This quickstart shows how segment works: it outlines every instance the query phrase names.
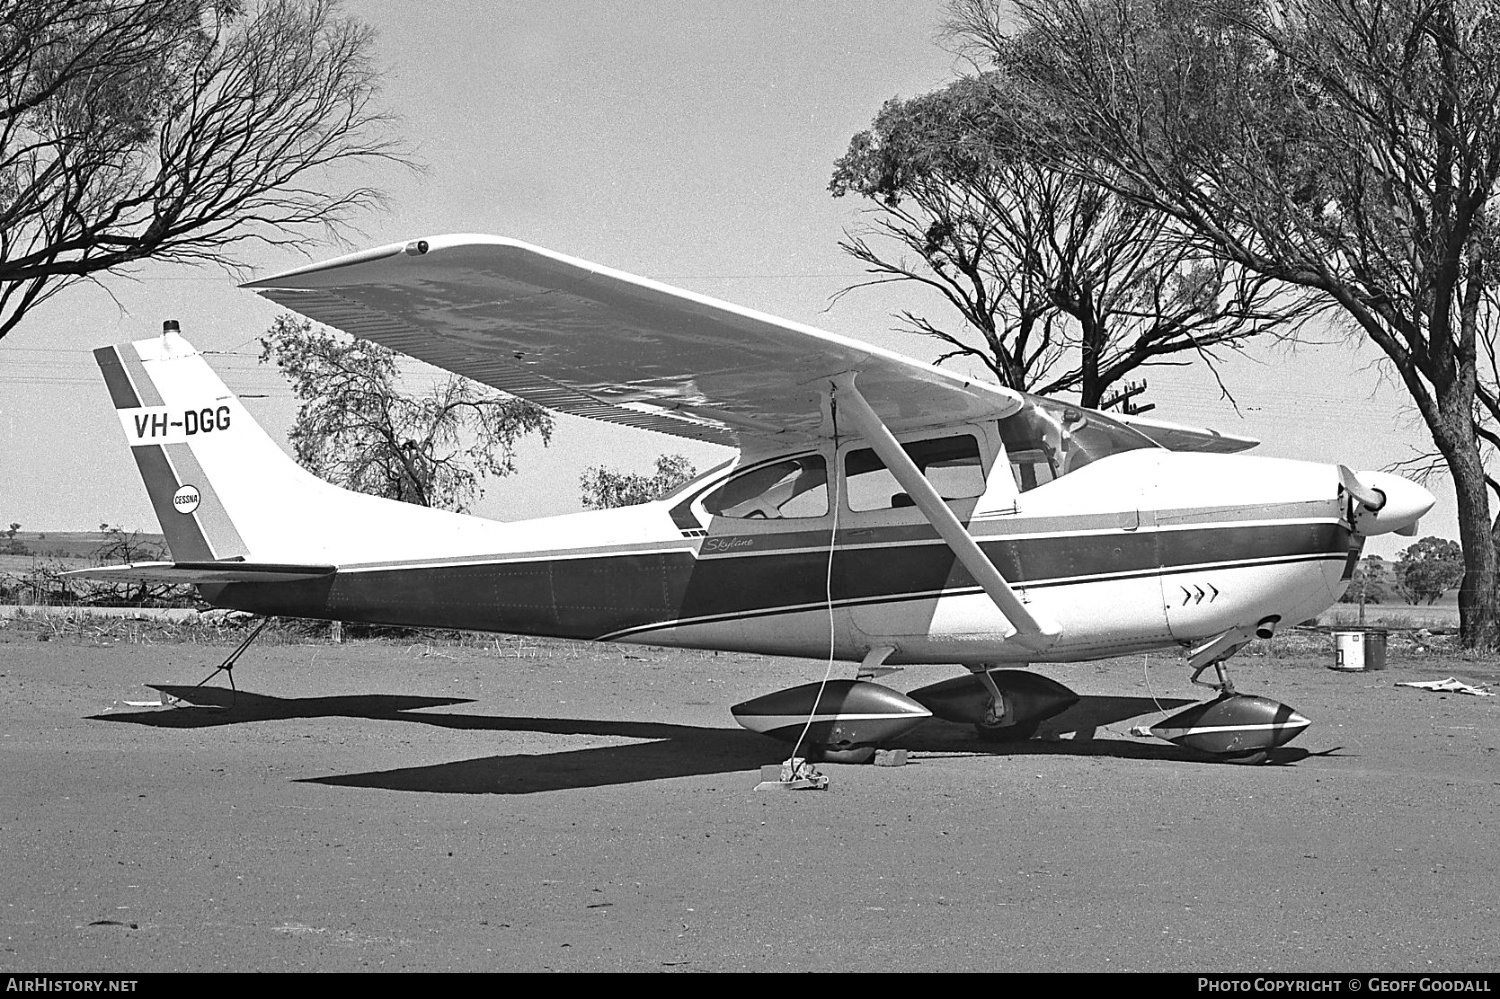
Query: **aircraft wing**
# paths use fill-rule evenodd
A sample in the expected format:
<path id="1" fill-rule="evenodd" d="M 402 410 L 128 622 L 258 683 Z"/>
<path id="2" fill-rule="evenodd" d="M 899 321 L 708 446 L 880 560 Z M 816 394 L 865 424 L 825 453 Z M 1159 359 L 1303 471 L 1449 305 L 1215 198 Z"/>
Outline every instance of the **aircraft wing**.
<path id="1" fill-rule="evenodd" d="M 1261 442 L 1256 439 L 1225 434 L 1212 430 L 1185 426 L 1138 416 L 1109 412 L 1108 416 L 1133 428 L 1169 450 L 1223 453 L 1235 453 L 1256 447 Z"/>
<path id="2" fill-rule="evenodd" d="M 204 584 L 286 582 L 318 578 L 330 575 L 336 571 L 335 566 L 224 561 L 202 562 L 156 562 L 134 563 L 69 571 L 64 576 L 109 582 L 134 581 L 174 584 Z"/>
<path id="3" fill-rule="evenodd" d="M 841 336 L 512 240 L 483 235 L 447 235 L 377 248 L 250 282 L 244 286 L 308 318 L 468 377 L 553 410 L 730 446 L 747 438 L 788 442 L 833 435 L 821 398 L 832 376 L 855 370 L 860 391 L 892 432 L 1004 416 L 1020 406 L 1020 394 Z"/>

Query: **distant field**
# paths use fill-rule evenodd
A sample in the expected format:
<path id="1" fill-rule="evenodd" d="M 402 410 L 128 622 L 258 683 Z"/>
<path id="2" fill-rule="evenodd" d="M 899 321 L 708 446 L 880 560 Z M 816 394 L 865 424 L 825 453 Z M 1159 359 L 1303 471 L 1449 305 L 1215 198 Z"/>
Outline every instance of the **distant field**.
<path id="1" fill-rule="evenodd" d="M 115 536 L 98 531 L 38 532 L 18 531 L 12 538 L 0 533 L 0 572 L 13 571 L 17 568 L 29 569 L 34 558 L 69 560 L 81 560 L 84 565 L 93 564 L 101 549 L 115 540 Z M 164 545 L 164 539 L 161 534 L 125 534 L 136 545 Z"/>
<path id="2" fill-rule="evenodd" d="M 1387 604 L 1367 604 L 1365 608 L 1365 625 L 1405 629 L 1457 629 L 1460 624 L 1458 606 L 1450 598 L 1431 605 Z M 1319 616 L 1318 623 L 1327 627 L 1357 626 L 1359 622 L 1359 607 L 1352 604 L 1337 604 Z"/>
<path id="3" fill-rule="evenodd" d="M 44 565 L 48 568 L 60 567 L 66 570 L 89 567 L 96 561 L 92 558 L 85 558 L 21 555 L 0 555 L 0 576 L 9 575 L 23 575 L 30 572 L 39 565 Z"/>
<path id="4" fill-rule="evenodd" d="M 77 603 L 114 605 L 123 602 L 180 604 L 188 599 L 188 591 L 159 587 L 153 588 L 63 580 L 57 574 L 99 565 L 166 557 L 162 535 L 93 531 L 28 532 L 19 530 L 12 536 L 0 531 L 0 602 L 28 605 L 47 604 L 73 605 Z"/>

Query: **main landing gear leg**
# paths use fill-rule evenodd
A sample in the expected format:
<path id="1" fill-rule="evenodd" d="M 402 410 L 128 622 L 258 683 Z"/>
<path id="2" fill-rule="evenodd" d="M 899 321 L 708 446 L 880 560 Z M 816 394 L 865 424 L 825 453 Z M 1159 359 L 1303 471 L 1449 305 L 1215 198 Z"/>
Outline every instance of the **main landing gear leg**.
<path id="1" fill-rule="evenodd" d="M 981 740 L 989 742 L 1018 742 L 1030 739 L 1037 731 L 1041 720 L 1016 721 L 1014 709 L 996 683 L 991 671 L 996 664 L 984 664 L 971 670 L 989 693 L 990 699 L 986 706 L 983 718 L 974 722 L 975 731 Z M 1018 668 L 1024 668 L 1029 664 L 1018 664 Z"/>
<path id="2" fill-rule="evenodd" d="M 991 699 L 987 707 L 985 715 L 980 723 L 989 726 L 997 726 L 1004 720 L 1005 714 L 1004 698 L 990 672 L 994 664 L 983 664 L 973 671 L 991 695 Z"/>
<path id="3" fill-rule="evenodd" d="M 224 672 L 228 678 L 231 687 L 232 695 L 230 706 L 233 707 L 237 698 L 237 688 L 233 679 L 233 668 L 238 659 L 249 647 L 270 622 L 272 618 L 268 616 L 264 618 L 256 628 L 231 653 L 214 671 L 198 683 L 195 687 L 201 687 L 215 677 L 220 672 Z"/>
<path id="4" fill-rule="evenodd" d="M 991 742 L 1017 742 L 1033 737 L 1041 722 L 1060 714 L 1078 702 L 1078 695 L 1060 683 L 1024 668 L 995 669 L 993 663 L 970 667 L 971 676 L 958 677 L 912 691 L 907 695 L 944 720 L 973 726 L 980 739 Z"/>

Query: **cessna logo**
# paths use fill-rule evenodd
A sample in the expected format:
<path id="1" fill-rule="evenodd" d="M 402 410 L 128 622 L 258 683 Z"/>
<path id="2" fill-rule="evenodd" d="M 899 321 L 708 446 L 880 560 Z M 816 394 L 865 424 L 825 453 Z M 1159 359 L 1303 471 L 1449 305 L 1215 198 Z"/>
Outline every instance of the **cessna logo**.
<path id="1" fill-rule="evenodd" d="M 200 504 L 201 498 L 199 490 L 194 485 L 184 485 L 175 492 L 173 499 L 173 505 L 177 512 L 184 514 L 192 514 Z"/>

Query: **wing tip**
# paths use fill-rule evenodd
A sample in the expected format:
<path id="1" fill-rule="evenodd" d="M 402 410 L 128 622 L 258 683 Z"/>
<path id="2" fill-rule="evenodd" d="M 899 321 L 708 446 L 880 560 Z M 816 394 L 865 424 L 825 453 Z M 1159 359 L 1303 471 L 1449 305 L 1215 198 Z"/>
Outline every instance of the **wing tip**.
<path id="1" fill-rule="evenodd" d="M 277 290 L 298 290 L 305 287 L 304 279 L 343 269 L 403 256 L 422 257 L 431 253 L 465 247 L 481 246 L 501 248 L 519 248 L 551 256 L 559 255 L 515 238 L 477 233 L 450 233 L 415 238 L 357 251 L 283 271 L 242 283 L 238 288 L 254 291 Z"/>
<path id="2" fill-rule="evenodd" d="M 387 258 L 405 252 L 408 243 L 395 243 L 347 254 L 329 260 L 312 263 L 239 284 L 238 288 L 255 291 L 283 288 L 292 279 L 312 275 Z"/>

